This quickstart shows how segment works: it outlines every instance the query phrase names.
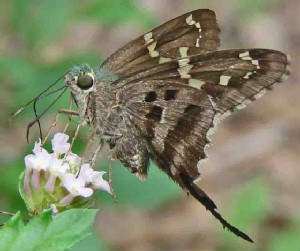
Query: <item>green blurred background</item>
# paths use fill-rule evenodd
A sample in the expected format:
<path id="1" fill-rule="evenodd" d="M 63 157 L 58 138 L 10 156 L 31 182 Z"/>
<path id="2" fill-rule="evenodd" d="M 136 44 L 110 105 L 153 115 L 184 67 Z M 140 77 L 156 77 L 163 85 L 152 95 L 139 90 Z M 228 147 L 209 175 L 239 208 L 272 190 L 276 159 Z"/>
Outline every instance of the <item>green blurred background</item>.
<path id="1" fill-rule="evenodd" d="M 24 168 L 23 157 L 31 151 L 34 140 L 38 138 L 38 128 L 33 128 L 30 138 L 30 144 L 26 144 L 25 135 L 26 124 L 33 119 L 32 108 L 28 109 L 9 124 L 8 117 L 16 108 L 38 94 L 74 64 L 87 62 L 95 67 L 115 50 L 142 33 L 161 23 L 188 11 L 200 8 L 215 9 L 221 30 L 221 48 L 236 48 L 259 47 L 281 50 L 291 55 L 293 73 L 289 80 L 263 98 L 224 121 L 214 136 L 208 163 L 203 166 L 202 177 L 202 186 L 215 200 L 225 218 L 252 236 L 256 243 L 250 245 L 222 229 L 218 222 L 196 201 L 188 197 L 162 173 L 153 167 L 147 180 L 142 182 L 125 170 L 118 162 L 114 162 L 113 183 L 119 202 L 118 206 L 114 204 L 112 198 L 103 192 L 97 194 L 97 206 L 100 210 L 93 234 L 71 250 L 273 250 L 299 250 L 300 223 L 299 206 L 300 201 L 299 144 L 299 13 L 299 1 L 257 0 L 200 1 L 195 0 L 41 0 L 0 0 L 0 7 L 0 162 L 0 209 L 13 212 L 25 209 L 17 190 L 18 175 Z M 44 130 L 53 122 L 55 112 L 59 107 L 68 107 L 68 95 L 65 95 L 42 120 Z M 73 151 L 77 152 L 83 149 L 87 134 L 82 131 Z M 107 169 L 107 153 L 99 160 L 99 169 Z M 42 111 L 52 98 L 39 103 L 38 110 Z M 6 220 L 5 216 L 0 216 L 2 222 Z"/>

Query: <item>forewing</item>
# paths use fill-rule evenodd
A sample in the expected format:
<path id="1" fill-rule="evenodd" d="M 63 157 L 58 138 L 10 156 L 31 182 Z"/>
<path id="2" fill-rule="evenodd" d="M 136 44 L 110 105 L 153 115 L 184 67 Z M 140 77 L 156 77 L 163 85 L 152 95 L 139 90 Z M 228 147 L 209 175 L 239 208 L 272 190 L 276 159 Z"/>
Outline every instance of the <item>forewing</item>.
<path id="1" fill-rule="evenodd" d="M 128 76 L 137 71 L 142 71 L 154 65 L 170 61 L 170 60 L 188 56 L 210 52 L 216 50 L 220 43 L 219 36 L 220 31 L 218 27 L 215 14 L 213 11 L 205 9 L 201 9 L 192 11 L 167 22 L 157 27 L 125 45 L 114 53 L 104 61 L 100 68 L 106 68 L 120 78 Z"/>
<path id="2" fill-rule="evenodd" d="M 201 90 L 208 94 L 212 99 L 215 111 L 220 114 L 229 114 L 232 110 L 244 108 L 248 104 L 260 97 L 277 83 L 282 81 L 289 73 L 289 64 L 287 56 L 281 52 L 267 49 L 238 49 L 236 50 L 230 50 L 218 51 L 202 55 L 197 55 L 172 61 L 159 65 L 154 66 L 144 71 L 135 74 L 127 78 L 115 82 L 117 89 L 125 86 L 134 84 L 138 81 L 143 80 L 145 87 L 148 80 L 169 80 L 180 81 L 181 84 L 191 87 L 195 90 Z"/>

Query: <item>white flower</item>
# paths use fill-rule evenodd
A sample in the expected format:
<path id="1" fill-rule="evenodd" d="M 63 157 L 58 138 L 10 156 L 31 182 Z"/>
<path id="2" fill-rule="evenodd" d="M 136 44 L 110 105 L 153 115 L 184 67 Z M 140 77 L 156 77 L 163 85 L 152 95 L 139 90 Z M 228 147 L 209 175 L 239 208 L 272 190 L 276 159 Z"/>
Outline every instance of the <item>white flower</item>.
<path id="1" fill-rule="evenodd" d="M 83 164 L 80 169 L 79 178 L 80 178 L 86 181 L 86 183 L 91 183 L 94 189 L 100 189 L 108 192 L 111 193 L 110 187 L 108 182 L 101 177 L 106 173 L 103 171 L 94 171 L 92 168 L 91 169 L 89 164 Z"/>
<path id="2" fill-rule="evenodd" d="M 49 166 L 51 156 L 45 149 L 41 147 L 41 142 L 39 139 L 39 142 L 35 142 L 35 145 L 33 151 L 34 154 L 32 154 L 25 156 L 25 162 L 26 168 L 35 169 L 40 171 L 41 170 L 46 170 Z"/>
<path id="3" fill-rule="evenodd" d="M 93 195 L 94 191 L 101 189 L 111 193 L 109 183 L 103 179 L 104 171 L 94 171 L 90 166 L 90 164 L 82 164 L 83 160 L 77 155 L 70 151 L 70 145 L 68 142 L 69 136 L 63 133 L 56 133 L 51 141 L 52 145 L 53 153 L 49 154 L 47 150 L 42 147 L 41 139 L 35 143 L 32 154 L 27 155 L 24 159 L 26 168 L 24 179 L 24 191 L 28 198 L 24 199 L 27 206 L 30 210 L 34 212 L 33 208 L 52 208 L 53 216 L 57 213 L 56 205 L 62 205 L 67 206 L 72 204 L 74 198 L 80 196 L 77 201 L 81 201 Z M 44 185 L 44 189 L 39 190 L 41 185 Z"/>
<path id="4" fill-rule="evenodd" d="M 57 154 L 63 154 L 68 152 L 70 148 L 70 143 L 67 143 L 69 136 L 63 133 L 56 133 L 51 141 L 52 145 L 52 150 Z"/>
<path id="5" fill-rule="evenodd" d="M 65 160 L 61 159 L 58 159 L 55 157 L 54 156 L 51 160 L 48 170 L 52 176 L 60 177 L 62 180 L 64 176 L 69 167 L 69 164 L 63 161 Z"/>
<path id="6" fill-rule="evenodd" d="M 75 178 L 77 177 L 73 174 L 67 173 L 69 174 L 66 174 L 63 181 L 63 185 L 69 192 L 71 194 L 74 196 L 81 196 L 86 198 L 91 196 L 93 194 L 93 190 L 91 188 L 87 188 L 85 187 L 86 183 L 86 181 L 81 178 Z"/>
<path id="7" fill-rule="evenodd" d="M 40 171 L 42 170 L 46 171 L 48 169 L 51 157 L 51 156 L 45 149 L 41 147 L 41 140 L 38 141 L 40 142 L 35 142 L 35 145 L 33 151 L 34 154 L 27 155 L 24 159 L 26 168 L 24 183 L 25 193 L 29 192 L 29 179 L 32 171 L 31 181 L 33 186 L 36 190 L 39 190 L 40 186 Z"/>
<path id="8" fill-rule="evenodd" d="M 49 192 L 53 192 L 55 184 L 56 178 L 59 177 L 62 181 L 64 178 L 64 176 L 69 167 L 68 163 L 64 162 L 63 159 L 59 159 L 54 155 L 52 155 L 52 157 L 48 170 L 50 174 L 50 175 L 46 184 L 45 187 Z"/>

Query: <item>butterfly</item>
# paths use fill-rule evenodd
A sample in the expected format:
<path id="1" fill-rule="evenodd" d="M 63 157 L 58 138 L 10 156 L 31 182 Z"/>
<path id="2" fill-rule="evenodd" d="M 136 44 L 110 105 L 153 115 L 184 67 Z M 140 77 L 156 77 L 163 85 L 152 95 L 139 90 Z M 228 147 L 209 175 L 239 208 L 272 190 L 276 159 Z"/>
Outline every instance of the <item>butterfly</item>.
<path id="1" fill-rule="evenodd" d="M 89 143 L 96 155 L 100 150 L 103 143 L 107 143 L 112 150 L 114 158 L 118 159 L 130 172 L 142 179 L 146 178 L 150 159 L 185 191 L 190 194 L 204 206 L 224 227 L 245 240 L 252 242 L 250 237 L 226 221 L 217 210 L 216 203 L 198 186 L 202 163 L 207 157 L 206 150 L 210 143 L 210 137 L 219 121 L 226 117 L 236 110 L 243 108 L 285 79 L 289 72 L 289 59 L 283 52 L 267 49 L 245 49 L 217 50 L 220 44 L 220 32 L 214 11 L 206 9 L 198 9 L 177 17 L 149 31 L 122 47 L 106 59 L 99 68 L 93 68 L 86 64 L 73 67 L 65 76 L 65 84 L 70 90 L 78 109 L 77 114 L 80 118 L 79 126 L 87 125 L 91 130 L 93 135 Z"/>

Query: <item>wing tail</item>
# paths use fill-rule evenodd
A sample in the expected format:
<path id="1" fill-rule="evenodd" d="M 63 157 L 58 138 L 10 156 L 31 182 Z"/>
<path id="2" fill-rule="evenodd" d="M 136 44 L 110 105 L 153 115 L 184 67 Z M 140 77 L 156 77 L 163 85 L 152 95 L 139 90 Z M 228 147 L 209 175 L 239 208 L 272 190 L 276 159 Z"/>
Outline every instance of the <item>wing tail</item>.
<path id="1" fill-rule="evenodd" d="M 185 188 L 189 191 L 191 195 L 199 201 L 206 209 L 210 211 L 215 218 L 219 220 L 223 227 L 229 230 L 236 235 L 248 241 L 253 243 L 253 240 L 246 234 L 226 221 L 216 210 L 217 208 L 215 204 L 211 198 L 209 198 L 207 194 L 195 184 L 191 178 L 184 174 L 180 175 L 183 184 L 184 184 Z"/>

